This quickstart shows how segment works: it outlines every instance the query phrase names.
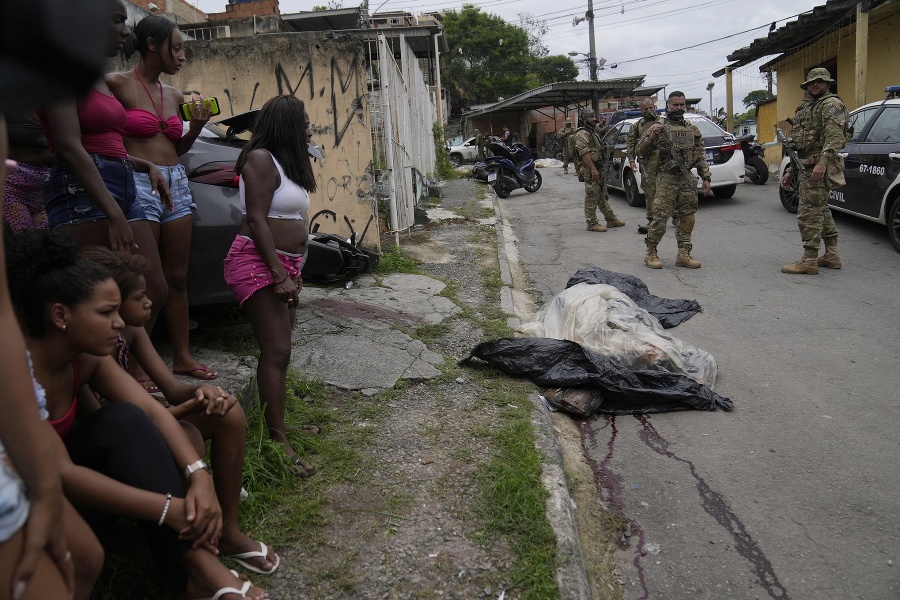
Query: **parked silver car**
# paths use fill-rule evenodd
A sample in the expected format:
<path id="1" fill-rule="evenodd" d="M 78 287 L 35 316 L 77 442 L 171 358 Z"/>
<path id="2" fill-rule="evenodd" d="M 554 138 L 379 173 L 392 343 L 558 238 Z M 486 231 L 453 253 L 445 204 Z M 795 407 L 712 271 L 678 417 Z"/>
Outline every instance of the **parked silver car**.
<path id="1" fill-rule="evenodd" d="M 740 143 L 735 141 L 735 136 L 726 132 L 702 115 L 687 113 L 685 119 L 697 126 L 702 135 L 706 154 L 706 159 L 710 167 L 712 192 L 716 198 L 724 199 L 732 197 L 736 191 L 738 184 L 743 183 L 745 175 L 744 158 Z M 612 148 L 612 169 L 608 187 L 624 191 L 626 200 L 630 206 L 644 206 L 643 191 L 640 184 L 640 169 L 633 171 L 624 156 L 628 135 L 631 128 L 638 118 L 630 118 L 614 124 L 604 139 Z M 702 183 L 698 176 L 698 190 L 702 190 Z M 691 171 L 696 175 L 696 168 Z"/>
<path id="2" fill-rule="evenodd" d="M 239 180 L 234 168 L 247 137 L 246 132 L 251 131 L 258 109 L 207 124 L 191 148 L 180 160 L 187 173 L 190 189 L 197 207 L 194 217 L 187 284 L 190 305 L 195 306 L 233 300 L 233 296 L 224 279 L 223 260 L 241 226 L 241 210 L 238 184 Z M 322 158 L 321 150 L 311 142 L 310 153 L 314 158 Z"/>

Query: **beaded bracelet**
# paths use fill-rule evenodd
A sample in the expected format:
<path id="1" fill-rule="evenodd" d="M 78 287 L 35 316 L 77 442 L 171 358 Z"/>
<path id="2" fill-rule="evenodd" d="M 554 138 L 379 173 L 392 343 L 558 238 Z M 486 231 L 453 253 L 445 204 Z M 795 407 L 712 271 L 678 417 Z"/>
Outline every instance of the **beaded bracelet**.
<path id="1" fill-rule="evenodd" d="M 157 525 L 161 527 L 164 523 L 168 510 L 169 510 L 172 498 L 172 494 L 167 492 L 167 496 L 165 505 Z"/>

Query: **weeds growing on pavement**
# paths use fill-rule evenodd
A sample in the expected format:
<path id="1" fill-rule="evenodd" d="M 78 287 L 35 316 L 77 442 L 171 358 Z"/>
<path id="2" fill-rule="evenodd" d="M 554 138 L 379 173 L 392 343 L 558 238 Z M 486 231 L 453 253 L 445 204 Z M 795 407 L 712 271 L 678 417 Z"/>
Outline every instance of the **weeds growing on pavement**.
<path id="1" fill-rule="evenodd" d="M 383 253 L 377 266 L 374 272 L 378 275 L 387 275 L 395 273 L 423 274 L 417 262 L 403 255 L 401 248 L 397 245 L 392 245 L 388 250 Z"/>

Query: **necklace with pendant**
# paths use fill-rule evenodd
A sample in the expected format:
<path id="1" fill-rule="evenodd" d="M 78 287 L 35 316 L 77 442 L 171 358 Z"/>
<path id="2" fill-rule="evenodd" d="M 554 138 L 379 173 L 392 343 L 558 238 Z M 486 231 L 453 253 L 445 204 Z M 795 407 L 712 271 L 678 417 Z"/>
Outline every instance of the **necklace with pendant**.
<path id="1" fill-rule="evenodd" d="M 134 72 L 138 80 L 141 84 L 149 98 L 158 118 L 158 129 L 163 132 L 167 130 L 169 126 L 163 118 L 164 103 L 163 88 L 161 82 L 159 83 L 160 95 L 160 105 L 158 108 L 149 90 L 135 67 Z"/>

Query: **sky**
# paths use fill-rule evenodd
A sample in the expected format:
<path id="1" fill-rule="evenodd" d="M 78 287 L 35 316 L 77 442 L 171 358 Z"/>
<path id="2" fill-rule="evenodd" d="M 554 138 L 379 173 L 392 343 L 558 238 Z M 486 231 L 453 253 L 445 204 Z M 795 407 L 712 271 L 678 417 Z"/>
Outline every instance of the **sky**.
<path id="1" fill-rule="evenodd" d="M 702 98 L 699 108 L 708 113 L 710 107 L 708 83 L 714 81 L 711 104 L 715 108 L 724 107 L 726 95 L 725 77 L 713 78 L 711 74 L 728 64 L 726 56 L 750 44 L 754 39 L 766 36 L 773 21 L 779 28 L 818 5 L 825 5 L 824 0 L 635 0 L 593 0 L 596 55 L 607 61 L 597 78 L 606 79 L 644 75 L 646 86 L 666 86 L 666 93 L 676 90 L 683 91 L 688 97 Z M 573 27 L 573 18 L 585 16 L 588 0 L 559 0 L 550 4 L 545 0 L 475 0 L 468 3 L 517 25 L 522 14 L 544 21 L 549 30 L 542 40 L 552 55 L 579 52 L 587 55 L 590 47 L 588 22 L 584 21 Z M 460 10 L 464 2 L 442 0 L 377 0 L 369 6 L 370 12 L 406 10 L 414 14 L 444 10 Z M 733 75 L 734 112 L 744 112 L 741 101 L 749 91 L 766 88 L 766 82 L 758 67 L 773 57 L 767 57 L 736 70 Z M 311 10 L 314 5 L 326 5 L 328 0 L 279 0 L 280 10 L 284 14 Z M 227 0 L 185 0 L 206 12 L 224 12 Z M 589 80 L 586 58 L 578 55 L 574 60 L 581 60 L 579 80 Z M 349 8 L 359 5 L 345 0 L 337 6 Z M 698 44 L 695 48 L 677 51 Z M 777 83 L 772 90 L 777 94 Z"/>

